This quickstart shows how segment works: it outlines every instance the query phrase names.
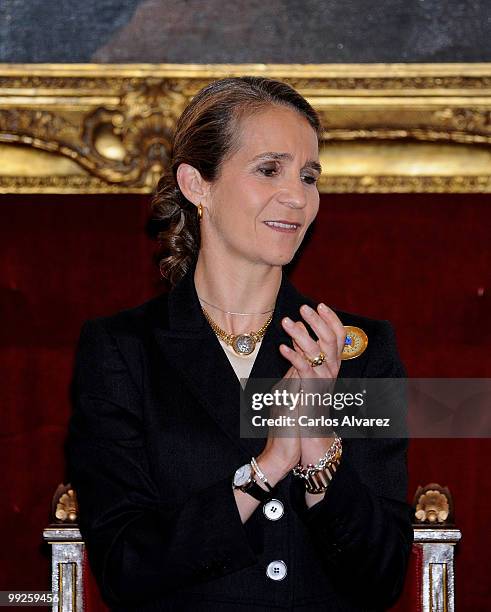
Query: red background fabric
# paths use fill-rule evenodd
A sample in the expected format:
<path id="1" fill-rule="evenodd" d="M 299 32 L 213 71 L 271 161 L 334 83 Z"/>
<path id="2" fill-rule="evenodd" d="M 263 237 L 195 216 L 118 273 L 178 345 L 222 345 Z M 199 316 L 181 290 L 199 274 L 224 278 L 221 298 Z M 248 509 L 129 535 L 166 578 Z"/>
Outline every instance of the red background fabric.
<path id="1" fill-rule="evenodd" d="M 75 345 L 83 320 L 141 303 L 163 289 L 150 259 L 155 246 L 145 237 L 143 229 L 148 210 L 148 198 L 141 196 L 3 196 L 0 203 L 0 235 L 2 254 L 0 266 L 0 400 L 2 420 L 0 454 L 1 526 L 0 589 L 49 589 L 50 580 L 49 550 L 42 543 L 42 529 L 46 526 L 52 496 L 57 485 L 64 480 L 63 443 L 70 409 L 68 394 Z M 410 377 L 491 377 L 490 245 L 491 195 L 403 195 L 322 195 L 318 220 L 289 276 L 302 292 L 340 309 L 391 321 Z M 412 440 L 410 448 L 410 502 L 417 486 L 433 482 L 448 486 L 455 497 L 456 523 L 464 534 L 456 556 L 456 589 L 458 610 L 488 611 L 491 592 L 487 562 L 491 541 L 488 525 L 491 514 L 490 440 Z"/>

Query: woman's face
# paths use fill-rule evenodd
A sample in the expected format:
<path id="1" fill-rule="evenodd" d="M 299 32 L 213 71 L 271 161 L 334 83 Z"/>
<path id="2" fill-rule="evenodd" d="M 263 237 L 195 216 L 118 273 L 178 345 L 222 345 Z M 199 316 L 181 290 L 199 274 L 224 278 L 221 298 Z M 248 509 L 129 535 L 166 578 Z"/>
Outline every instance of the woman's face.
<path id="1" fill-rule="evenodd" d="M 294 110 L 276 106 L 241 121 L 240 147 L 236 153 L 222 164 L 220 176 L 211 186 L 206 205 L 209 213 L 202 224 L 202 243 L 219 241 L 226 254 L 234 260 L 243 259 L 256 264 L 283 265 L 291 260 L 301 243 L 306 231 L 316 216 L 319 206 L 319 196 L 316 181 L 320 175 L 317 135 L 306 119 Z"/>

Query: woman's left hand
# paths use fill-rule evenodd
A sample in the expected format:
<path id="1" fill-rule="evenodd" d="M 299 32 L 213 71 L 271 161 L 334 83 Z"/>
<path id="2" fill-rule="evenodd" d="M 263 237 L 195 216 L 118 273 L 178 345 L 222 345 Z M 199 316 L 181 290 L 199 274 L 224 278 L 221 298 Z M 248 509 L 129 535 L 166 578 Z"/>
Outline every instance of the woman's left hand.
<path id="1" fill-rule="evenodd" d="M 332 309 L 322 303 L 317 306 L 317 311 L 304 304 L 300 309 L 300 314 L 313 330 L 318 338 L 317 342 L 311 337 L 302 321 L 291 322 L 285 317 L 282 321 L 283 328 L 293 339 L 294 351 L 282 343 L 280 349 L 282 354 L 295 368 L 301 381 L 301 385 L 305 392 L 309 386 L 314 391 L 321 394 L 327 392 L 333 388 L 341 365 L 341 354 L 345 343 L 346 333 L 344 326 Z M 311 463 L 316 464 L 328 449 L 334 438 L 332 434 L 328 437 L 315 438 L 311 437 L 302 437 L 301 464 Z M 312 367 L 305 357 L 312 359 L 319 355 L 321 351 L 325 354 L 325 360 L 321 365 Z"/>

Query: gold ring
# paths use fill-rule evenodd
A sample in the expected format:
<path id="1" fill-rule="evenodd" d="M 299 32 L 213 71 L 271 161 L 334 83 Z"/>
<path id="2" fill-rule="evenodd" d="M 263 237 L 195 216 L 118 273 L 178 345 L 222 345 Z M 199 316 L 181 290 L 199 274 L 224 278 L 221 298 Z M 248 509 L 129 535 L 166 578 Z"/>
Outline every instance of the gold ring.
<path id="1" fill-rule="evenodd" d="M 314 358 L 310 358 L 306 357 L 306 359 L 311 366 L 311 367 L 315 367 L 321 365 L 325 362 L 326 357 L 324 353 L 320 352 L 318 356 Z"/>

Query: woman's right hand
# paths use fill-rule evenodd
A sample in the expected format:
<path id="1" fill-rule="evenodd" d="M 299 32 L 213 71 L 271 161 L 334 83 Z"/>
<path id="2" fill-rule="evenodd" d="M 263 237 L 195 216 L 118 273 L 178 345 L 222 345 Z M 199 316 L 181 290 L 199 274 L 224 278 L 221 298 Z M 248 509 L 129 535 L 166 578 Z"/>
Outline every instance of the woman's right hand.
<path id="1" fill-rule="evenodd" d="M 281 415 L 290 416 L 295 425 L 289 426 L 277 426 L 269 427 L 267 442 L 263 450 L 256 458 L 259 466 L 272 486 L 284 478 L 290 470 L 299 463 L 301 455 L 301 443 L 298 425 L 298 408 L 291 409 L 282 404 L 278 406 L 274 405 L 270 407 L 270 419 Z M 278 381 L 270 391 L 274 393 L 277 389 L 280 393 L 284 390 L 292 394 L 300 393 L 301 381 L 293 364 L 283 378 Z"/>

